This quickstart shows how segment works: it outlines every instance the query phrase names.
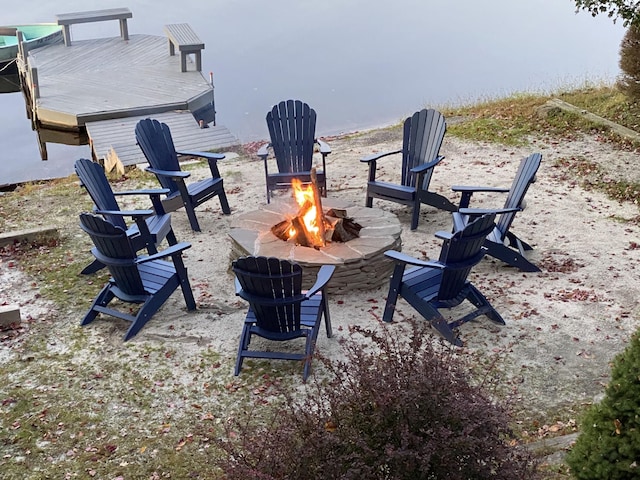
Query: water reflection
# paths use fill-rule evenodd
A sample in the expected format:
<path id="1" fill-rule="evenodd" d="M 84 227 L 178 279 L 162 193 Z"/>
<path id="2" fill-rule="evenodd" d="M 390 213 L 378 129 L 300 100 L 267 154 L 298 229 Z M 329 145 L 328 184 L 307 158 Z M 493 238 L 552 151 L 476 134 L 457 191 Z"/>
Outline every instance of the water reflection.
<path id="1" fill-rule="evenodd" d="M 0 93 L 11 93 L 20 91 L 20 80 L 18 74 L 14 75 L 0 75 Z"/>

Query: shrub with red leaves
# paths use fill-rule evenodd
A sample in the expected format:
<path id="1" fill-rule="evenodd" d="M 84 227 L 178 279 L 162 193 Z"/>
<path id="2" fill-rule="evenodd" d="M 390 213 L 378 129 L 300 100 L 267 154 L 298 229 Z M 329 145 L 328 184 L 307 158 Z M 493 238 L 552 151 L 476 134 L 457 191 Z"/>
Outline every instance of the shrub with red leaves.
<path id="1" fill-rule="evenodd" d="M 509 428 L 507 411 L 490 399 L 481 388 L 469 382 L 468 367 L 447 348 L 432 346 L 431 339 L 414 324 L 406 341 L 384 329 L 382 333 L 353 327 L 351 340 L 345 343 L 346 361 L 320 359 L 329 372 L 329 380 L 315 377 L 302 397 L 284 393 L 286 400 L 271 410 L 268 421 L 259 421 L 255 411 L 247 417 L 230 421 L 227 425 L 227 438 L 221 440 L 220 445 L 227 454 L 221 466 L 227 477 L 235 479 L 461 479 L 536 479 L 536 466 L 527 452 L 516 446 Z M 362 335 L 368 342 L 354 340 L 354 333 Z"/>

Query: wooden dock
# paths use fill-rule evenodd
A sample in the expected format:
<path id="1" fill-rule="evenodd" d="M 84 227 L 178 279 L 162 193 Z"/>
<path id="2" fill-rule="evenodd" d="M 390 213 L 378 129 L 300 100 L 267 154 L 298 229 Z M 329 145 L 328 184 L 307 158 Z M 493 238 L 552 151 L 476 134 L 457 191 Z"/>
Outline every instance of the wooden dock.
<path id="1" fill-rule="evenodd" d="M 148 116 L 139 116 L 118 119 L 89 122 L 86 126 L 94 159 L 102 161 L 117 158 L 123 166 L 127 166 L 146 162 L 144 155 L 136 143 L 134 132 L 137 122 Z M 238 139 L 231 134 L 225 127 L 218 125 L 200 129 L 189 111 L 173 111 L 152 115 L 155 119 L 168 125 L 171 131 L 173 141 L 177 150 L 205 151 L 222 149 L 238 145 Z"/>
<path id="2" fill-rule="evenodd" d="M 27 52 L 19 52 L 18 67 L 27 100 L 27 110 L 35 128 L 41 127 L 75 131 L 82 131 L 91 127 L 90 131 L 96 132 L 96 139 L 89 139 L 99 148 L 92 153 L 98 161 L 104 156 L 103 145 L 113 146 L 115 150 L 126 151 L 118 146 L 127 144 L 122 137 L 127 132 L 117 128 L 105 129 L 102 122 L 123 119 L 154 117 L 167 112 L 196 112 L 201 118 L 192 117 L 193 140 L 204 136 L 196 132 L 210 130 L 219 134 L 206 137 L 211 144 L 198 140 L 198 148 L 213 150 L 240 143 L 224 126 L 217 125 L 209 129 L 201 129 L 198 121 L 203 118 L 205 123 L 215 122 L 214 89 L 210 82 L 193 65 L 182 72 L 180 55 L 171 55 L 167 37 L 137 34 L 130 35 L 126 31 L 119 37 L 69 41 L 65 44 L 50 45 Z M 106 15 L 127 8 L 101 11 L 85 12 L 92 15 L 72 14 L 60 15 L 61 19 L 73 15 L 86 21 L 113 20 Z M 133 127 L 129 131 L 132 140 L 128 144 L 136 146 Z M 124 164 L 134 163 L 133 157 L 126 156 Z M 188 129 L 187 116 L 179 124 Z M 105 138 L 109 130 L 113 132 L 114 138 Z M 193 149 L 196 145 L 186 144 L 182 148 Z M 188 141 L 188 135 L 182 137 Z"/>

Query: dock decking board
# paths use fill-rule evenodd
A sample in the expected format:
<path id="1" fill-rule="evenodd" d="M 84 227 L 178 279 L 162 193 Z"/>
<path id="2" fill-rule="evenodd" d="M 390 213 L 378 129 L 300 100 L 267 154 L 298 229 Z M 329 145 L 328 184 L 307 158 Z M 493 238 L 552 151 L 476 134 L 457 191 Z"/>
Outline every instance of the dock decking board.
<path id="1" fill-rule="evenodd" d="M 89 121 L 149 114 L 178 109 L 195 109 L 213 101 L 213 88 L 200 72 L 194 71 L 180 72 L 180 57 L 168 55 L 166 37 L 146 35 L 131 35 L 129 41 L 123 41 L 120 37 L 74 41 L 70 47 L 62 44 L 48 46 L 29 52 L 38 70 L 40 96 L 37 100 L 36 111 L 39 121 L 45 124 L 67 127 L 79 127 Z"/>
<path id="2" fill-rule="evenodd" d="M 107 120 L 87 123 L 86 127 L 91 143 L 93 156 L 99 160 L 103 160 L 112 148 L 121 162 L 125 166 L 147 162 L 136 142 L 134 131 L 136 125 L 139 120 L 148 116 L 142 116 Z M 203 151 L 223 149 L 239 145 L 238 139 L 230 133 L 226 127 L 217 125 L 201 129 L 190 112 L 179 112 L 173 111 L 150 116 L 170 126 L 173 140 L 177 150 L 188 150 Z"/>
<path id="3" fill-rule="evenodd" d="M 181 57 L 169 55 L 166 37 L 135 34 L 124 40 L 120 37 L 83 40 L 75 40 L 68 46 L 61 44 L 46 46 L 29 52 L 27 62 L 23 57 L 19 62 L 20 74 L 25 81 L 33 105 L 29 106 L 35 121 L 43 126 L 73 130 L 86 128 L 94 160 L 104 160 L 113 153 L 124 166 L 147 162 L 135 141 L 134 127 L 141 118 L 156 118 L 170 126 L 177 150 L 217 150 L 239 145 L 239 140 L 222 125 L 201 129 L 190 112 L 209 108 L 213 113 L 214 89 L 200 71 L 181 71 Z M 37 94 L 30 75 L 30 68 L 37 69 Z"/>

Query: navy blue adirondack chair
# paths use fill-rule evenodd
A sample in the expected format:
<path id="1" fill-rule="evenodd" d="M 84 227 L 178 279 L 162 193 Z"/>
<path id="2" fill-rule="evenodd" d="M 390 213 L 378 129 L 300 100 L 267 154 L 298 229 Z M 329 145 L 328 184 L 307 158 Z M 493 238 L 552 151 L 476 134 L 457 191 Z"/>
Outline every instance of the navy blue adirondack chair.
<path id="1" fill-rule="evenodd" d="M 423 109 L 405 120 L 403 131 L 403 142 L 402 149 L 370 155 L 360 160 L 369 164 L 369 176 L 367 185 L 366 202 L 366 207 L 372 207 L 374 198 L 391 201 L 412 207 L 411 229 L 415 230 L 418 224 L 421 203 L 441 209 L 452 212 L 457 210 L 457 206 L 440 194 L 428 190 L 435 167 L 443 158 L 439 153 L 446 130 L 446 124 L 444 116 L 438 111 L 431 109 Z M 402 153 L 401 178 L 400 184 L 376 180 L 377 162 L 380 158 Z"/>
<path id="2" fill-rule="evenodd" d="M 470 222 L 463 229 L 453 232 L 437 232 L 436 236 L 444 240 L 438 261 L 423 261 L 396 251 L 388 251 L 384 254 L 396 262 L 390 285 L 383 317 L 383 321 L 392 322 L 398 296 L 402 297 L 414 308 L 447 340 L 457 346 L 462 346 L 463 342 L 453 330 L 459 326 L 481 315 L 485 315 L 491 320 L 504 326 L 504 320 L 477 288 L 468 281 L 468 276 L 471 270 L 484 256 L 485 250 L 483 246 L 484 240 L 494 227 L 495 213 L 481 216 Z M 455 321 L 449 321 L 441 314 L 440 309 L 450 309 L 459 305 L 467 300 L 477 308 Z"/>
<path id="3" fill-rule="evenodd" d="M 336 267 L 327 265 L 320 267 L 315 284 L 306 293 L 302 289 L 302 269 L 299 264 L 271 257 L 249 257 L 240 258 L 233 262 L 233 270 L 236 276 L 236 294 L 249 303 L 249 308 L 245 320 L 240 342 L 235 370 L 235 375 L 239 375 L 244 358 L 262 358 L 304 361 L 303 380 L 307 379 L 322 317 L 324 316 L 327 336 L 331 338 L 332 332 L 326 290 L 326 286 Z M 278 351 L 250 350 L 249 346 L 253 335 L 277 342 L 293 340 L 299 338 L 306 338 L 304 353 L 282 352 Z"/>
<path id="4" fill-rule="evenodd" d="M 316 170 L 318 187 L 321 195 L 326 197 L 326 156 L 332 152 L 327 143 L 315 138 L 316 120 L 316 112 L 309 105 L 298 100 L 286 100 L 276 105 L 267 113 L 266 120 L 270 136 L 270 143 L 263 145 L 256 154 L 263 159 L 265 171 L 267 195 L 267 203 L 270 203 L 271 193 L 274 190 L 291 188 L 292 178 L 298 178 L 303 184 L 311 182 L 311 170 L 313 166 L 313 156 L 316 143 L 322 157 L 322 169 Z M 268 163 L 269 150 L 272 150 L 276 160 L 278 172 L 269 172 Z"/>
<path id="5" fill-rule="evenodd" d="M 172 212 L 184 206 L 192 229 L 197 232 L 201 230 L 194 209 L 204 202 L 217 196 L 220 201 L 223 214 L 231 214 L 230 209 L 217 164 L 217 161 L 224 158 L 224 154 L 189 151 L 176 152 L 170 130 L 167 125 L 156 120 L 147 118 L 139 121 L 135 128 L 135 134 L 137 142 L 150 165 L 146 170 L 156 175 L 161 185 L 170 191 L 162 201 L 166 212 Z M 211 177 L 187 185 L 185 181 L 191 173 L 181 171 L 177 155 L 186 155 L 204 158 L 208 161 Z"/>
<path id="6" fill-rule="evenodd" d="M 169 214 L 165 213 L 159 196 L 168 193 L 167 189 L 149 189 L 114 192 L 105 174 L 103 167 L 97 163 L 87 159 L 81 158 L 75 162 L 74 166 L 76 173 L 95 205 L 94 212 L 100 214 L 112 224 L 125 230 L 133 248 L 138 251 L 146 248 L 149 254 L 157 253 L 157 245 L 166 238 L 170 245 L 176 244 L 177 240 L 171 226 L 171 219 Z M 121 211 L 115 196 L 130 196 L 133 195 L 149 195 L 154 209 Z M 96 259 L 80 273 L 85 274 L 91 274 L 105 266 Z M 125 221 L 124 217 L 130 217 L 136 222 L 128 227 Z"/>
<path id="7" fill-rule="evenodd" d="M 487 254 L 521 270 L 527 272 L 537 272 L 541 270 L 525 257 L 525 252 L 533 248 L 509 230 L 517 213 L 525 209 L 524 197 L 530 186 L 535 180 L 542 158 L 541 153 L 534 153 L 522 160 L 510 188 L 467 186 L 452 186 L 453 190 L 462 194 L 458 216 L 454 214 L 454 227 L 460 229 L 468 222 L 470 218 L 490 212 L 494 212 L 499 215 L 495 228 L 487 237 L 484 245 L 487 249 Z M 468 208 L 472 194 L 483 192 L 489 192 L 508 193 L 503 208 L 499 209 L 480 209 Z"/>
<path id="8" fill-rule="evenodd" d="M 188 243 L 179 243 L 153 255 L 138 257 L 125 231 L 96 215 L 84 213 L 80 215 L 81 228 L 91 237 L 94 244 L 92 254 L 110 270 L 111 278 L 95 299 L 81 323 L 85 325 L 91 322 L 101 313 L 129 321 L 131 324 L 124 338 L 125 342 L 137 334 L 140 330 L 161 307 L 177 288 L 181 288 L 188 310 L 194 310 L 196 306 L 181 253 L 192 245 Z M 110 308 L 109 303 L 115 298 L 127 303 L 142 304 L 135 315 L 125 311 Z M 162 260 L 170 256 L 172 262 Z"/>

